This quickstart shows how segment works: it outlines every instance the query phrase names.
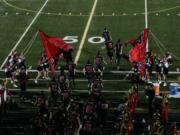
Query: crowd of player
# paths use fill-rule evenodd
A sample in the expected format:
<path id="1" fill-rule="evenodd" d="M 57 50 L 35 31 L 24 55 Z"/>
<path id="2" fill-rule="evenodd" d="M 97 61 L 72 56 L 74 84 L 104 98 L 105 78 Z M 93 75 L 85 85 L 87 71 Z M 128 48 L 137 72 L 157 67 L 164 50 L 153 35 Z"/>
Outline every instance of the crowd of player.
<path id="1" fill-rule="evenodd" d="M 48 105 L 48 101 L 46 97 L 43 92 L 38 97 L 36 103 L 39 109 L 39 112 L 36 118 L 36 124 L 37 128 L 36 133 L 38 134 L 51 132 L 53 134 L 80 135 L 98 135 L 103 129 L 103 127 L 105 123 L 107 111 L 109 107 L 101 92 L 100 85 L 102 86 L 102 82 L 99 77 L 98 79 L 94 77 L 96 76 L 93 76 L 93 80 L 89 82 L 88 89 L 90 89 L 89 94 L 88 100 L 84 103 L 79 103 L 74 97 L 71 92 L 71 89 L 68 84 L 67 75 L 68 74 L 63 71 L 61 71 L 58 77 L 58 79 L 54 78 L 52 80 L 49 85 L 49 88 L 51 92 L 51 97 L 53 101 L 53 106 L 58 106 L 59 109 L 55 111 L 50 111 L 50 105 Z M 59 105 L 57 101 L 61 96 L 61 105 L 60 103 Z M 45 125 L 52 125 L 47 127 Z M 101 76 L 101 73 L 97 75 Z M 87 74 L 86 72 L 85 70 L 85 74 Z"/>
<path id="2" fill-rule="evenodd" d="M 106 29 L 108 28 L 104 28 L 104 30 L 102 34 L 102 38 L 103 37 L 105 41 L 104 42 L 105 47 L 101 47 L 103 48 L 101 49 L 106 48 L 107 55 L 109 59 L 111 64 L 113 63 L 113 58 L 115 52 L 115 63 L 117 64 L 117 68 L 118 70 L 120 69 L 119 65 L 120 63 L 120 59 L 122 55 L 123 44 L 120 39 L 119 39 L 115 45 L 113 43 L 112 38 L 108 30 Z"/>
<path id="3" fill-rule="evenodd" d="M 157 73 L 157 78 L 158 82 L 162 83 L 160 82 L 163 80 L 164 82 L 164 86 L 167 86 L 167 81 L 166 83 L 167 79 L 166 78 L 168 74 L 169 70 L 169 68 L 172 64 L 172 57 L 170 53 L 171 52 L 166 52 L 164 56 L 161 58 L 159 54 L 157 57 L 151 49 L 147 54 L 146 56 L 145 63 L 146 73 L 146 77 L 147 81 L 150 81 L 152 77 L 152 72 L 154 67 L 155 67 L 156 75 Z"/>
<path id="4" fill-rule="evenodd" d="M 145 65 L 146 72 L 145 74 L 145 78 L 147 82 L 151 82 L 153 69 L 154 71 L 155 69 L 157 76 L 158 83 L 159 82 L 164 81 L 164 86 L 166 86 L 167 85 L 166 80 L 169 70 L 169 68 L 172 64 L 172 57 L 170 53 L 171 52 L 166 52 L 164 56 L 161 58 L 159 54 L 158 56 L 151 50 L 146 54 Z M 10 80 L 14 87 L 17 87 L 16 83 L 17 81 L 17 77 L 21 70 L 26 70 L 25 59 L 23 55 L 16 52 L 12 52 L 7 61 L 4 67 L 6 76 L 6 80 L 4 83 L 5 87 L 9 81 Z M 120 39 L 119 39 L 115 45 L 114 45 L 111 37 L 109 31 L 105 28 L 102 35 L 105 40 L 105 42 L 104 42 L 107 52 L 107 56 L 109 57 L 110 63 L 113 63 L 113 56 L 115 52 L 115 62 L 117 65 L 117 69 L 120 69 L 120 62 L 121 58 L 126 58 L 128 61 L 128 56 L 123 54 L 122 55 L 123 47 L 128 43 L 122 43 Z M 98 51 L 96 56 L 95 57 L 94 63 L 90 63 L 90 61 L 88 61 L 86 66 L 83 71 L 86 72 L 86 76 L 90 79 L 87 80 L 92 81 L 92 76 L 91 78 L 88 72 L 98 72 L 102 75 L 99 76 L 102 76 L 104 68 L 107 63 L 104 59 L 100 52 L 101 51 Z M 39 61 L 37 69 L 38 73 L 38 74 L 35 79 L 35 83 L 38 83 L 38 78 L 39 80 L 41 76 L 44 79 L 50 79 L 48 74 L 50 66 L 48 60 L 47 55 L 43 52 L 42 56 Z M 70 54 L 67 54 L 63 57 L 65 57 L 68 64 L 70 63 L 71 66 L 74 67 L 72 60 L 72 55 L 70 51 Z M 133 70 L 137 70 L 136 73 L 140 72 L 139 70 L 139 66 L 138 62 L 133 64 L 132 68 Z M 73 84 L 74 82 L 74 71 L 72 71 L 71 73 L 70 71 L 70 76 L 73 80 Z M 86 70 L 91 70 L 89 71 L 85 71 Z M 94 65 L 94 67 L 91 66 Z"/>
<path id="5" fill-rule="evenodd" d="M 6 81 L 5 79 L 4 84 L 5 88 L 10 80 L 11 84 L 12 83 L 14 87 L 19 87 L 16 84 L 16 83 L 18 80 L 18 76 L 19 76 L 21 72 L 25 72 L 27 74 L 26 70 L 25 59 L 23 55 L 21 54 L 16 53 L 18 52 L 12 52 L 10 56 L 8 58 L 6 63 L 4 67 L 6 77 Z"/>
<path id="6" fill-rule="evenodd" d="M 117 112 L 116 120 L 113 131 L 113 135 L 133 135 L 134 127 L 133 123 L 133 119 L 136 107 L 137 107 L 138 103 L 138 88 L 137 86 L 133 86 L 133 87 L 130 91 L 127 98 L 125 98 L 125 103 L 122 103 L 118 105 Z"/>
<path id="7" fill-rule="evenodd" d="M 60 72 L 50 79 L 48 74 L 50 67 L 47 55 L 44 53 L 39 61 L 37 69 L 38 73 L 35 79 L 35 83 L 37 84 L 39 79 L 42 78 L 49 81 L 50 101 L 43 92 L 38 96 L 35 104 L 38 108 L 38 113 L 34 121 L 35 129 L 34 133 L 38 135 L 51 133 L 52 134 L 72 135 L 76 134 L 83 135 L 96 135 L 102 134 L 103 128 L 105 124 L 107 114 L 110 106 L 105 99 L 102 92 L 103 88 L 103 72 L 107 63 L 104 59 L 100 51 L 98 51 L 93 61 L 88 60 L 83 69 L 83 72 L 88 82 L 88 93 L 89 91 L 88 100 L 83 104 L 77 102 L 72 93 L 72 91 L 75 87 L 75 76 L 76 66 L 73 62 L 72 55 L 67 55 L 68 58 L 63 69 L 61 66 Z M 114 124 L 114 127 L 112 131 L 112 135 L 133 135 L 134 126 L 133 121 L 135 110 L 138 104 L 138 95 L 139 77 L 139 67 L 138 63 L 134 63 L 132 68 L 134 72 L 131 77 L 134 85 L 128 95 L 124 103 L 120 104 L 117 109 L 117 118 Z M 4 68 L 5 69 L 6 79 L 4 82 L 3 93 L 1 97 L 5 96 L 8 81 L 12 82 L 14 87 L 17 87 L 16 82 L 19 82 L 22 91 L 26 91 L 26 83 L 28 78 L 28 74 L 25 63 L 25 58 L 16 52 L 12 52 L 7 61 Z M 162 58 L 156 55 L 151 49 L 146 55 L 145 64 L 146 73 L 145 74 L 146 82 L 150 83 L 152 78 L 152 72 L 154 68 L 157 74 L 157 79 L 159 83 L 163 80 L 165 86 L 167 85 L 166 80 L 170 65 L 172 65 L 172 56 L 168 51 Z M 168 105 L 167 98 L 164 97 L 159 108 L 153 106 L 155 95 L 152 91 L 148 94 L 149 100 L 149 111 L 153 118 L 149 128 L 149 135 L 159 135 L 163 128 L 166 135 L 167 131 L 168 115 Z M 115 52 L 115 62 L 119 71 L 120 67 L 120 63 L 121 57 L 128 59 L 128 55 L 127 57 L 122 54 L 123 47 L 127 43 L 123 44 L 119 39 L 114 46 L 109 32 L 105 27 L 103 34 L 105 41 L 105 45 L 110 62 L 113 63 L 113 56 Z M 170 128 L 170 135 L 176 135 L 176 126 L 174 122 Z M 51 107 L 58 107 L 58 110 L 51 110 Z"/>
<path id="8" fill-rule="evenodd" d="M 151 82 L 153 69 L 154 70 L 156 71 L 157 80 L 160 84 L 163 80 L 164 82 L 164 86 L 167 86 L 167 78 L 166 80 L 169 70 L 169 68 L 172 64 L 172 57 L 171 53 L 167 51 L 161 59 L 161 57 L 160 55 L 156 55 L 156 53 L 152 50 L 150 50 L 150 51 L 146 53 L 145 62 L 145 79 L 147 82 Z M 105 40 L 104 44 L 107 51 L 107 55 L 110 61 L 110 63 L 113 63 L 113 57 L 115 52 L 115 63 L 117 64 L 117 68 L 119 71 L 120 67 L 119 66 L 121 58 L 125 58 L 128 62 L 129 61 L 129 57 L 127 54 L 123 54 L 123 50 L 124 46 L 128 46 L 126 45 L 131 43 L 127 41 L 127 42 L 124 43 L 119 39 L 115 45 L 114 44 L 111 37 L 110 32 L 105 28 L 102 34 L 102 36 Z M 135 62 L 131 64 L 132 66 L 132 70 L 135 70 L 140 73 L 140 63 L 136 62 Z"/>

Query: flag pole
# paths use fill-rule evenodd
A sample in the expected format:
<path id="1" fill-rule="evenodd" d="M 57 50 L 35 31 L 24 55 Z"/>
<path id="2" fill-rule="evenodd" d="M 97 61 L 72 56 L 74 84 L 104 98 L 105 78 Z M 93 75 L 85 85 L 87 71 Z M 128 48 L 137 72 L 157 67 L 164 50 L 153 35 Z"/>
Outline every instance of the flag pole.
<path id="1" fill-rule="evenodd" d="M 147 0 L 145 0 L 145 28 L 148 28 L 148 13 Z M 149 47 L 148 38 L 147 38 L 146 51 L 147 53 L 149 51 Z"/>

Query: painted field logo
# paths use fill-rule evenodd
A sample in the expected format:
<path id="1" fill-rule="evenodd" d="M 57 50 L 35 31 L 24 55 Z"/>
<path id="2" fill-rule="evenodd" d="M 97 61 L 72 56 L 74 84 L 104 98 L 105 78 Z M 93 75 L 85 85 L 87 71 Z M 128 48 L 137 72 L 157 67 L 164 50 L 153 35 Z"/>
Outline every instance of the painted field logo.
<path id="1" fill-rule="evenodd" d="M 105 42 L 103 41 L 105 41 L 103 37 L 98 36 L 95 36 L 88 38 L 87 41 L 92 44 L 100 44 Z M 74 43 L 78 43 L 79 41 L 79 37 L 77 36 L 66 36 L 62 39 L 67 43 L 74 44 Z"/>

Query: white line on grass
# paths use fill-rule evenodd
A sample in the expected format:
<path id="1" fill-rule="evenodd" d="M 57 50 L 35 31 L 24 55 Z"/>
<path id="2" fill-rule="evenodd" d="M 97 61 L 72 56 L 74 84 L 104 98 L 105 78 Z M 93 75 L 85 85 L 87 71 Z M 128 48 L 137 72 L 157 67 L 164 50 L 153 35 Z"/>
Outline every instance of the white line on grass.
<path id="1" fill-rule="evenodd" d="M 37 11 L 31 9 L 27 9 L 22 7 L 19 7 L 15 5 L 10 4 L 12 3 L 7 2 L 7 0 L 0 0 L 0 1 L 5 2 L 3 3 L 10 7 L 23 11 L 25 11 L 33 13 L 37 13 Z M 152 14 L 157 12 L 161 13 L 162 12 L 170 11 L 175 9 L 179 9 L 180 7 L 180 5 L 179 5 L 177 6 L 176 6 L 164 9 L 159 10 L 149 11 L 148 14 Z M 53 12 L 51 13 L 49 14 L 51 15 L 60 15 L 57 13 Z M 145 13 L 143 12 L 138 12 L 140 13 L 136 13 L 137 16 L 138 15 L 142 15 Z M 48 15 L 48 13 L 46 12 L 41 12 L 41 14 L 45 14 Z M 132 13 L 130 13 L 125 15 L 132 15 L 130 16 L 134 15 L 136 15 Z M 71 16 L 82 16 L 78 14 L 74 15 L 76 14 L 74 14 Z M 122 16 L 122 14 L 117 14 L 114 16 Z M 70 16 L 67 14 L 62 14 L 62 15 L 66 16 Z M 109 17 L 107 16 L 112 16 L 112 14 L 110 15 L 103 15 L 106 16 Z M 86 14 L 87 15 L 84 14 L 83 16 L 90 16 Z M 103 16 L 101 15 L 93 15 L 96 16 Z"/>
<path id="2" fill-rule="evenodd" d="M 108 73 L 119 74 L 126 74 L 133 73 L 133 71 L 121 71 L 111 70 L 109 71 L 104 71 L 104 73 Z M 167 73 L 172 74 L 178 74 L 176 75 L 180 74 L 180 71 L 170 71 Z M 28 72 L 33 73 L 39 72 L 35 69 L 31 69 L 33 70 L 27 70 Z M 76 73 L 82 73 L 84 72 L 80 70 L 76 70 Z M 4 72 L 4 70 L 0 69 L 0 72 Z M 151 72 L 154 74 L 156 74 L 156 71 Z M 57 70 L 58 71 L 54 71 L 57 73 L 61 72 Z"/>
<path id="3" fill-rule="evenodd" d="M 129 92 L 128 88 L 127 90 L 116 90 L 118 91 L 114 90 L 102 90 L 102 93 L 129 93 Z M 42 91 L 46 92 L 50 92 L 50 90 L 48 89 L 38 88 L 40 89 L 27 89 L 27 92 L 38 92 Z M 87 89 L 83 89 L 81 90 L 72 90 L 72 92 L 87 93 L 88 93 L 88 90 Z M 11 91 L 20 91 L 20 89 L 8 89 Z M 161 91 L 161 93 L 169 93 L 169 91 Z M 144 93 L 144 91 L 139 91 L 139 93 Z"/>
<path id="4" fill-rule="evenodd" d="M 42 7 L 40 9 L 37 13 L 36 15 L 31 22 L 24 32 L 15 45 L 8 55 L 5 59 L 0 68 L 1 70 L 3 68 L 10 54 L 14 51 L 15 51 L 18 46 L 24 37 L 31 27 L 38 17 L 46 5 L 49 0 L 46 0 Z"/>
<path id="5" fill-rule="evenodd" d="M 102 80 L 102 82 L 132 82 L 130 80 L 124 79 L 119 80 L 115 79 L 117 80 Z M 75 79 L 76 82 L 88 82 L 88 80 L 86 79 Z M 170 80 L 166 81 L 168 83 L 178 83 L 178 81 L 174 80 Z M 38 79 L 38 81 L 43 81 L 48 82 L 48 80 L 42 79 Z M 159 82 L 156 80 L 151 80 L 152 84 L 153 83 Z M 34 78 L 35 79 L 32 78 L 27 80 L 32 81 L 37 80 Z M 5 78 L 0 78 L 0 80 L 5 80 Z M 164 83 L 165 81 L 161 81 L 161 83 Z"/>
<path id="6" fill-rule="evenodd" d="M 75 59 L 75 64 L 77 64 L 79 60 L 83 47 L 87 34 L 92 20 L 92 18 L 94 14 L 98 0 L 95 0 L 90 14 L 88 21 L 86 25 L 82 39 L 80 43 L 80 45 L 77 53 Z"/>

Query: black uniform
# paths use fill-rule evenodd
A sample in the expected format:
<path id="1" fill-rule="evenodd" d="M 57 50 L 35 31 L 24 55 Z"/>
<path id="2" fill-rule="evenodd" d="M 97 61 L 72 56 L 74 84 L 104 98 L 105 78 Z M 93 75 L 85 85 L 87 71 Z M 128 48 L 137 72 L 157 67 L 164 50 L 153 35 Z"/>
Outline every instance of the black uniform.
<path id="1" fill-rule="evenodd" d="M 163 63 L 163 74 L 166 75 L 168 74 L 169 70 L 169 63 L 167 58 L 164 58 Z"/>
<path id="2" fill-rule="evenodd" d="M 95 70 L 98 71 L 98 70 L 103 71 L 103 60 L 102 56 L 98 55 L 97 55 L 95 59 Z"/>
<path id="3" fill-rule="evenodd" d="M 20 87 L 21 91 L 24 92 L 26 91 L 27 81 L 28 79 L 28 75 L 25 69 L 21 69 L 21 70 L 18 76 L 17 77 L 18 81 L 19 79 Z"/>
<path id="4" fill-rule="evenodd" d="M 72 63 L 71 62 L 68 66 L 69 78 L 70 83 L 72 80 L 74 86 L 75 84 L 75 70 L 76 64 Z"/>
<path id="5" fill-rule="evenodd" d="M 107 42 L 110 42 L 112 40 L 110 34 L 107 30 L 106 28 L 105 28 L 102 34 L 102 36 L 105 40 L 105 44 Z"/>
<path id="6" fill-rule="evenodd" d="M 93 65 L 91 64 L 86 64 L 85 67 L 85 73 L 86 77 L 88 80 L 93 78 L 94 70 L 93 69 Z"/>
<path id="7" fill-rule="evenodd" d="M 61 71 L 60 75 L 58 77 L 58 82 L 61 90 L 64 90 L 66 86 L 66 76 L 64 72 L 65 71 Z"/>
<path id="8" fill-rule="evenodd" d="M 49 69 L 49 62 L 47 56 L 44 56 L 43 65 L 43 69 L 45 70 Z"/>
<path id="9" fill-rule="evenodd" d="M 150 58 L 146 58 L 145 63 L 145 68 L 147 72 L 151 75 L 152 74 L 152 70 L 153 66 L 152 62 Z"/>
<path id="10" fill-rule="evenodd" d="M 119 39 L 118 41 L 115 45 L 115 49 L 116 59 L 116 63 L 119 64 L 120 62 L 121 52 L 123 45 Z"/>
<path id="11" fill-rule="evenodd" d="M 64 52 L 63 54 L 65 59 L 66 59 L 67 64 L 73 61 L 72 54 L 73 50 L 69 50 L 68 52 Z"/>
<path id="12" fill-rule="evenodd" d="M 43 57 L 42 57 L 39 62 L 37 69 L 37 70 L 41 72 L 42 70 L 43 72 Z"/>
<path id="13" fill-rule="evenodd" d="M 161 75 L 162 75 L 162 70 L 163 64 L 161 60 L 160 59 L 156 59 L 155 61 L 156 67 L 156 72 Z"/>
<path id="14" fill-rule="evenodd" d="M 12 76 L 12 71 L 10 66 L 8 66 L 5 68 L 5 72 L 6 78 L 11 78 Z"/>
<path id="15" fill-rule="evenodd" d="M 55 103 L 57 102 L 58 94 L 59 90 L 59 86 L 56 80 L 54 79 L 50 82 L 49 86 L 51 94 L 51 96 Z"/>
<path id="16" fill-rule="evenodd" d="M 113 54 L 113 43 L 112 42 L 109 42 L 105 43 L 107 51 L 107 55 L 110 59 L 111 60 L 112 60 Z"/>
<path id="17" fill-rule="evenodd" d="M 39 108 L 39 112 L 42 116 L 47 110 L 46 105 L 46 98 L 43 92 L 42 92 L 40 96 L 38 96 L 37 101 L 37 105 Z"/>

